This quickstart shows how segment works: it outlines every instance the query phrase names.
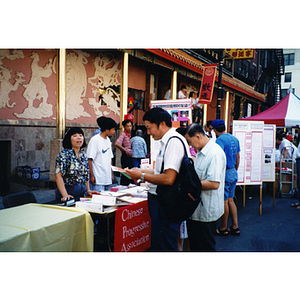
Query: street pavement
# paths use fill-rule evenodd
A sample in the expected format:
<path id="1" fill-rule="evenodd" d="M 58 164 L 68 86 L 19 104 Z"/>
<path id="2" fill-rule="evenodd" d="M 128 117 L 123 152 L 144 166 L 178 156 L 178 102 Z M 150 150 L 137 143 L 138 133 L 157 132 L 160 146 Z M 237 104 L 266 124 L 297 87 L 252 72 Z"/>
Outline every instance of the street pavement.
<path id="1" fill-rule="evenodd" d="M 300 251 L 300 210 L 290 205 L 298 201 L 291 197 L 275 198 L 275 207 L 273 207 L 273 196 L 267 192 L 264 184 L 262 200 L 262 215 L 259 214 L 259 186 L 246 186 L 246 200 L 245 207 L 243 207 L 243 200 L 241 187 L 236 186 L 236 202 L 238 209 L 238 217 L 240 232 L 240 236 L 229 235 L 227 236 L 216 236 L 216 249 L 220 252 L 291 252 Z M 228 228 L 232 224 L 229 217 Z"/>
<path id="2" fill-rule="evenodd" d="M 275 203 L 275 207 L 273 207 L 273 196 L 267 193 L 265 185 L 263 189 L 262 215 L 259 215 L 259 186 L 246 187 L 246 205 L 242 208 L 242 192 L 241 187 L 237 186 L 236 191 L 236 202 L 238 209 L 238 216 L 240 232 L 240 236 L 235 236 L 231 235 L 225 236 L 215 236 L 216 244 L 216 248 L 218 252 L 300 252 L 300 210 L 290 205 L 298 201 L 291 197 L 276 198 Z M 38 203 L 45 204 L 51 201 L 55 198 L 55 189 L 37 189 L 32 191 L 36 198 Z M 1 196 L 0 201 L 0 209 L 4 208 Z M 228 223 L 228 227 L 232 224 L 229 217 Z"/>

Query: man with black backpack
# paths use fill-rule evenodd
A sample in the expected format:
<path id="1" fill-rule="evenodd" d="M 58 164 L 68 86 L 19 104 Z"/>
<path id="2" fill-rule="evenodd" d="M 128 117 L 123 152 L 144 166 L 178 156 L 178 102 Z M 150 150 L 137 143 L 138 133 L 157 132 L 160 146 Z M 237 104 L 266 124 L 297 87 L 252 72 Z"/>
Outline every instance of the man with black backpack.
<path id="1" fill-rule="evenodd" d="M 214 238 L 217 222 L 224 212 L 224 189 L 226 165 L 226 157 L 222 148 L 206 135 L 202 126 L 196 123 L 192 123 L 188 128 L 185 136 L 189 144 L 198 151 L 196 157 L 194 166 L 202 185 L 201 200 L 202 198 L 203 205 L 199 204 L 187 223 L 187 227 L 191 251 L 215 251 L 215 245 L 216 243 Z"/>
<path id="2" fill-rule="evenodd" d="M 147 133 L 151 135 L 155 141 L 159 141 L 160 146 L 158 154 L 155 161 L 155 170 L 143 170 L 144 174 L 138 167 L 127 171 L 131 178 L 144 180 L 150 182 L 150 189 L 148 195 L 148 203 L 151 220 L 151 246 L 150 250 L 155 251 L 178 251 L 177 246 L 177 238 L 181 221 L 175 221 L 170 219 L 159 201 L 157 193 L 157 186 L 172 186 L 175 181 L 181 165 L 182 160 L 186 152 L 189 156 L 189 148 L 185 139 L 177 132 L 175 128 L 172 128 L 171 117 L 167 111 L 160 108 L 153 108 L 145 113 L 143 118 L 147 129 Z M 179 137 L 169 139 L 174 136 Z M 161 168 L 163 164 L 163 173 Z"/>

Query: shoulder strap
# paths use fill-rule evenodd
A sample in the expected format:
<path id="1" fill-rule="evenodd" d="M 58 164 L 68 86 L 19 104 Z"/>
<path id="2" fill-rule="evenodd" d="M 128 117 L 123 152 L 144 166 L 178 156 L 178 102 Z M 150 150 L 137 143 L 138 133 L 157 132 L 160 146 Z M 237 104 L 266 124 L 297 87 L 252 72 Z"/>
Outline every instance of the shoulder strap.
<path id="1" fill-rule="evenodd" d="M 175 138 L 179 139 L 182 143 L 184 148 L 185 154 L 187 157 L 187 153 L 185 145 L 181 138 L 177 136 L 171 136 L 168 140 L 165 147 L 163 156 L 163 158 L 168 144 L 170 140 L 170 139 Z M 164 165 L 164 161 L 163 159 L 161 169 L 161 174 L 163 171 Z"/>

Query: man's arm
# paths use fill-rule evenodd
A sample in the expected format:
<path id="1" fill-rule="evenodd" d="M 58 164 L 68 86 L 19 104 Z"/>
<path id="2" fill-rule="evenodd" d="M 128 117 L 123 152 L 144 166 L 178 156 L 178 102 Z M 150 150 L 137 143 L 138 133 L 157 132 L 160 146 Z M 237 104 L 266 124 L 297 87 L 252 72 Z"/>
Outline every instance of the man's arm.
<path id="1" fill-rule="evenodd" d="M 235 167 L 237 171 L 239 166 L 240 160 L 240 152 L 238 152 L 236 158 L 236 164 Z"/>
<path id="2" fill-rule="evenodd" d="M 164 173 L 158 174 L 150 174 L 145 172 L 144 179 L 149 182 L 158 185 L 173 185 L 175 181 L 177 174 L 176 170 L 170 169 L 166 169 Z M 140 179 L 142 174 L 142 173 L 141 169 L 135 168 L 131 169 L 126 169 L 126 173 L 130 175 L 132 179 Z"/>
<path id="3" fill-rule="evenodd" d="M 93 169 L 92 158 L 88 158 L 89 169 L 90 175 L 90 181 L 94 186 L 96 183 L 95 178 L 93 173 Z"/>
<path id="4" fill-rule="evenodd" d="M 217 190 L 219 188 L 220 184 L 219 182 L 215 181 L 204 180 L 202 181 L 201 182 L 202 186 L 202 190 Z"/>

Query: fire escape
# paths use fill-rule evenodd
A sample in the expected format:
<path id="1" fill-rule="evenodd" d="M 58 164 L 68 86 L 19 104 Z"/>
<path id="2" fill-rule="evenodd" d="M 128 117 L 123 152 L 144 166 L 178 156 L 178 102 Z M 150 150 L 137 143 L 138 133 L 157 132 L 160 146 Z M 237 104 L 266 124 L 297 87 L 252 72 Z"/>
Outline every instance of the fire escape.
<path id="1" fill-rule="evenodd" d="M 261 49 L 260 66 L 261 64 L 261 73 L 256 84 L 256 90 L 266 94 L 267 95 L 265 105 L 262 105 L 263 110 L 268 108 L 272 106 L 281 100 L 281 77 L 284 73 L 284 68 L 283 49 Z"/>
<path id="2" fill-rule="evenodd" d="M 275 72 L 273 76 L 274 80 L 273 81 L 273 89 L 274 99 L 275 103 L 278 103 L 281 99 L 281 75 L 285 74 L 284 73 L 284 64 L 283 53 L 283 49 L 275 49 Z"/>

